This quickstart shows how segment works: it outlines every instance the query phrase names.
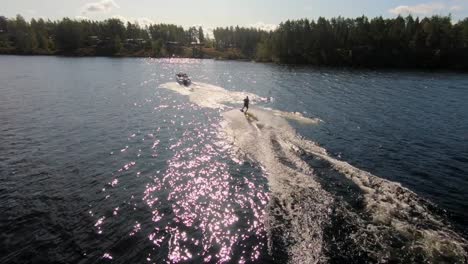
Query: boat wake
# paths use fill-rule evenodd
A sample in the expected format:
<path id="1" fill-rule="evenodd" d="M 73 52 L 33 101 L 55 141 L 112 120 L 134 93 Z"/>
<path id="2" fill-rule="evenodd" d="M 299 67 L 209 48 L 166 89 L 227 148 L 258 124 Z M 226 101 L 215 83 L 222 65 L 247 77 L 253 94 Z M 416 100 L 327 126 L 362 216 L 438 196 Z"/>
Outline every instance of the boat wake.
<path id="1" fill-rule="evenodd" d="M 252 103 L 270 102 L 270 98 L 261 97 L 253 93 L 228 91 L 220 87 L 203 83 L 194 83 L 188 88 L 172 82 L 161 85 L 162 88 L 168 89 L 189 97 L 190 101 L 202 107 L 225 110 L 233 108 L 233 105 L 238 105 L 248 95 Z M 282 117 L 304 123 L 309 123 L 311 124 L 320 122 L 321 120 L 317 118 L 310 118 L 304 117 L 301 113 L 297 112 L 291 113 L 265 108 L 265 110 L 269 110 L 273 115 Z"/>
<path id="2" fill-rule="evenodd" d="M 304 263 L 338 263 L 370 262 L 385 263 L 389 262 L 404 263 L 466 263 L 468 243 L 464 238 L 453 230 L 435 206 L 399 184 L 378 177 L 331 157 L 327 151 L 313 142 L 300 137 L 287 121 L 289 119 L 309 123 L 319 123 L 319 119 L 306 118 L 299 114 L 283 112 L 265 108 L 253 108 L 247 116 L 228 105 L 238 103 L 247 95 L 255 101 L 266 100 L 253 94 L 228 91 L 220 87 L 198 83 L 190 90 L 173 83 L 161 85 L 166 88 L 188 96 L 192 102 L 203 107 L 216 108 L 224 110 L 219 133 L 233 145 L 232 151 L 234 155 L 241 156 L 260 164 L 268 178 L 270 190 L 270 199 L 264 215 L 270 253 L 277 262 Z"/>

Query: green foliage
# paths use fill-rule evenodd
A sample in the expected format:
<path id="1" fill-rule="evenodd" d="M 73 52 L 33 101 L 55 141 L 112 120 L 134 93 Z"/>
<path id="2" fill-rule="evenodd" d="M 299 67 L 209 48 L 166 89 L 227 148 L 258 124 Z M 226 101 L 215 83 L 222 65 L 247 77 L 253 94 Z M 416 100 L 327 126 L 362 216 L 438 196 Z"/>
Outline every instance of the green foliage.
<path id="1" fill-rule="evenodd" d="M 213 32 L 215 40 L 215 48 L 221 51 L 223 51 L 229 48 L 235 48 L 240 49 L 243 55 L 251 58 L 255 57 L 257 45 L 264 36 L 268 34 L 267 32 L 253 28 L 246 28 L 237 26 L 236 28 L 232 27 L 220 28 L 216 28 Z"/>
<path id="2" fill-rule="evenodd" d="M 177 42 L 181 44 L 186 44 L 186 41 L 185 37 L 186 33 L 182 27 L 174 25 L 168 24 L 157 24 L 153 25 L 150 25 L 148 29 L 152 40 L 157 40 L 159 39 L 163 42 Z"/>
<path id="3" fill-rule="evenodd" d="M 205 39 L 204 33 L 202 27 L 200 26 L 198 30 L 198 39 L 199 43 L 204 43 Z"/>
<path id="4" fill-rule="evenodd" d="M 468 20 L 466 19 L 455 24 L 451 23 L 451 17 L 434 16 L 420 20 L 411 16 L 404 18 L 400 16 L 393 19 L 385 19 L 378 17 L 370 20 L 364 16 L 353 19 L 335 18 L 330 19 L 320 18 L 316 21 L 304 19 L 284 22 L 272 34 L 270 38 L 261 40 L 257 46 L 256 57 L 260 60 L 277 60 L 284 63 L 301 63 L 321 65 L 380 67 L 408 67 L 468 69 Z"/>
<path id="5" fill-rule="evenodd" d="M 161 57 L 163 54 L 163 43 L 162 39 L 158 39 L 158 40 L 152 42 L 152 53 L 154 57 Z"/>
<path id="6" fill-rule="evenodd" d="M 37 41 L 35 33 L 31 30 L 30 25 L 21 15 L 17 15 L 16 20 L 8 21 L 7 26 L 7 31 L 10 37 L 9 39 L 12 44 L 16 49 L 17 53 L 25 54 L 32 53 L 33 49 L 37 46 Z"/>
<path id="7" fill-rule="evenodd" d="M 194 42 L 197 43 L 197 39 L 199 35 L 198 31 L 196 27 L 190 27 L 186 33 L 186 44 L 190 44 Z"/>
<path id="8" fill-rule="evenodd" d="M 120 37 L 118 35 L 113 38 L 113 39 L 111 47 L 111 53 L 114 54 L 118 54 L 122 49 L 122 45 Z"/>
<path id="9" fill-rule="evenodd" d="M 82 26 L 80 22 L 71 20 L 65 17 L 62 21 L 58 22 L 56 27 L 54 40 L 57 47 L 61 51 L 66 53 L 70 53 L 76 51 L 82 44 L 84 37 L 82 33 Z"/>
<path id="10" fill-rule="evenodd" d="M 9 38 L 8 25 L 8 21 L 4 16 L 0 16 L 0 48 L 4 49 L 8 49 L 12 47 L 11 46 Z"/>
<path id="11" fill-rule="evenodd" d="M 254 58 L 258 61 L 262 61 L 266 62 L 271 61 L 273 60 L 272 56 L 273 52 L 272 47 L 272 43 L 271 36 L 265 36 L 257 45 L 256 58 Z"/>
<path id="12" fill-rule="evenodd" d="M 450 16 L 435 16 L 419 19 L 411 16 L 386 19 L 379 17 L 369 19 L 363 16 L 352 19 L 340 17 L 328 19 L 321 17 L 316 20 L 288 20 L 280 24 L 276 30 L 269 32 L 254 28 L 234 27 L 216 28 L 213 32 L 214 38 L 210 39 L 202 27 L 191 27 L 187 29 L 171 24 L 155 24 L 143 27 L 129 22 L 125 24 L 117 19 L 109 19 L 104 21 L 74 20 L 67 18 L 57 21 L 33 19 L 29 22 L 19 15 L 10 19 L 0 16 L 0 53 L 33 54 L 57 54 L 123 56 L 192 56 L 200 57 L 205 56 L 227 58 L 244 58 L 285 63 L 299 63 L 321 65 L 364 67 L 411 67 L 468 69 L 468 18 L 453 24 Z M 192 45 L 194 43 L 203 43 L 203 47 Z"/>

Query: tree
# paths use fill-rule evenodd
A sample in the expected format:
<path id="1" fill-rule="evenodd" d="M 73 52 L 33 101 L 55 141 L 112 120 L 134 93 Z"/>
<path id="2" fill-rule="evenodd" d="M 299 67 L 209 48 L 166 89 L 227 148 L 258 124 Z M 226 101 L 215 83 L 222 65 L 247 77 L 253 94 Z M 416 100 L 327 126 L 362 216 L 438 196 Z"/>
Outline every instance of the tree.
<path id="1" fill-rule="evenodd" d="M 81 45 L 84 37 L 81 32 L 80 22 L 74 21 L 67 18 L 65 18 L 59 22 L 56 28 L 55 37 L 55 42 L 58 48 L 63 52 L 68 53 L 76 51 Z"/>
<path id="2" fill-rule="evenodd" d="M 8 21 L 6 17 L 2 16 L 0 16 L 0 33 L 7 33 L 7 29 Z"/>
<path id="3" fill-rule="evenodd" d="M 200 26 L 198 30 L 198 41 L 199 43 L 203 43 L 205 39 L 203 30 L 201 26 Z"/>
<path id="4" fill-rule="evenodd" d="M 152 56 L 157 57 L 158 57 L 162 56 L 163 52 L 162 53 L 163 45 L 163 41 L 160 39 L 159 39 L 152 42 Z"/>
<path id="5" fill-rule="evenodd" d="M 193 42 L 197 42 L 198 35 L 198 31 L 196 27 L 190 27 L 187 32 L 187 43 L 189 44 Z"/>
<path id="6" fill-rule="evenodd" d="M 8 38 L 9 35 L 8 30 L 8 21 L 5 16 L 0 16 L 0 48 L 10 48 L 10 42 Z"/>
<path id="7" fill-rule="evenodd" d="M 31 22 L 31 29 L 35 37 L 35 40 L 37 44 L 35 45 L 37 49 L 39 49 L 42 51 L 48 51 L 49 49 L 49 37 L 44 20 L 42 18 L 38 20 L 32 19 Z"/>
<path id="8" fill-rule="evenodd" d="M 190 46 L 192 42 L 204 43 L 205 47 L 215 47 L 225 58 L 254 58 L 261 61 L 275 61 L 283 63 L 299 63 L 319 65 L 357 66 L 370 67 L 420 67 L 431 68 L 440 67 L 462 69 L 468 69 L 468 18 L 452 24 L 451 16 L 435 16 L 422 18 L 409 16 L 384 19 L 380 17 L 369 19 L 364 16 L 353 18 L 340 17 L 328 19 L 321 17 L 316 20 L 301 19 L 283 21 L 275 31 L 268 32 L 254 28 L 235 26 L 214 28 L 212 40 L 207 36 L 202 27 L 191 27 L 185 30 L 180 26 L 169 24 L 153 24 L 143 28 L 136 23 L 124 22 L 117 19 L 111 19 L 100 21 L 63 19 L 59 21 L 32 19 L 28 22 L 20 15 L 10 19 L 0 16 L 0 53 L 35 54 L 51 53 L 87 55 L 105 55 L 148 54 L 159 57 L 168 54 L 184 55 L 184 47 Z M 197 56 L 201 54 L 193 52 L 191 56 Z"/>
<path id="9" fill-rule="evenodd" d="M 113 39 L 112 44 L 110 50 L 111 48 L 111 54 L 114 55 L 119 53 L 122 49 L 122 45 L 120 37 L 117 34 Z"/>

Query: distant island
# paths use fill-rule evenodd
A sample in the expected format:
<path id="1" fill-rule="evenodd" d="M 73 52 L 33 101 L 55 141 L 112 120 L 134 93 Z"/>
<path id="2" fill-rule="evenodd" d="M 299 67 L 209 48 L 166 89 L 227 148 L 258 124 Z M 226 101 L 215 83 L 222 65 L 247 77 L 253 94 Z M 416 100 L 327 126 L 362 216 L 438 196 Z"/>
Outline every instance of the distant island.
<path id="1" fill-rule="evenodd" d="M 328 19 L 321 17 L 316 20 L 301 19 L 282 22 L 275 31 L 265 31 L 254 28 L 236 27 L 215 28 L 212 36 L 205 35 L 201 27 L 191 27 L 187 29 L 173 24 L 154 24 L 144 27 L 134 23 L 126 23 L 114 18 L 103 21 L 77 20 L 66 18 L 59 21 L 32 19 L 28 22 L 20 14 L 14 18 L 0 17 L 0 54 L 49 55 L 84 56 L 144 57 L 177 57 L 246 60 L 292 64 L 305 64 L 327 66 L 411 68 L 468 70 L 468 18 L 453 24 L 450 16 L 436 16 L 421 18 L 406 17 L 386 18 L 378 17 L 370 19 L 364 16 L 356 18 L 346 18 L 340 17 Z"/>

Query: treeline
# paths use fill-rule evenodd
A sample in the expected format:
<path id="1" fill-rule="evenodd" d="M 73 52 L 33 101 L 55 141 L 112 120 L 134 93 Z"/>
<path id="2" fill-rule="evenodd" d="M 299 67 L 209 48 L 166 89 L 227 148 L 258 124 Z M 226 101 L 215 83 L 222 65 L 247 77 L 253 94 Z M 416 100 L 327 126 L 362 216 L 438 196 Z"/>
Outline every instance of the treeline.
<path id="1" fill-rule="evenodd" d="M 230 48 L 236 48 L 240 50 L 245 57 L 252 58 L 256 57 L 257 45 L 262 39 L 266 39 L 268 36 L 268 32 L 260 30 L 253 28 L 243 28 L 238 26 L 236 27 L 216 28 L 213 30 L 214 40 L 214 45 L 217 50 L 223 51 Z"/>
<path id="2" fill-rule="evenodd" d="M 22 16 L 18 15 L 15 19 L 10 19 L 0 16 L 0 53 L 23 54 L 54 54 L 77 55 L 98 55 L 113 56 L 118 55 L 152 56 L 156 57 L 178 55 L 182 51 L 182 47 L 205 41 L 203 29 L 192 27 L 186 30 L 179 26 L 168 24 L 156 24 L 143 27 L 135 23 L 125 23 L 118 19 L 109 19 L 104 21 L 76 20 L 65 18 L 59 21 L 54 21 L 39 19 L 32 19 L 29 23 Z"/>
<path id="3" fill-rule="evenodd" d="M 346 19 L 341 17 L 329 19 L 321 18 L 315 21 L 305 19 L 285 22 L 280 24 L 279 28 L 261 40 L 257 47 L 256 58 L 263 61 L 276 61 L 286 63 L 301 63 L 319 65 L 381 67 L 405 67 L 468 69 L 468 18 L 453 25 L 450 17 L 433 16 L 429 18 L 415 19 L 411 16 L 404 18 L 400 16 L 394 19 L 374 18 L 370 20 L 365 16 L 354 19 Z"/>
<path id="4" fill-rule="evenodd" d="M 313 20 L 304 19 L 282 22 L 276 30 L 269 32 L 252 28 L 235 27 L 217 28 L 213 31 L 213 40 L 206 36 L 201 27 L 185 29 L 179 26 L 170 24 L 156 24 L 143 27 L 137 24 L 125 23 L 117 19 L 109 19 L 104 21 L 72 20 L 66 18 L 59 21 L 41 20 L 26 21 L 19 15 L 11 20 L 0 16 L 0 53 L 25 54 L 63 54 L 120 56 L 147 56 L 162 57 L 171 56 L 210 57 L 254 59 L 260 61 L 337 66 L 378 67 L 403 67 L 468 69 L 468 18 L 453 24 L 450 16 L 435 16 L 421 19 L 410 16 L 385 19 L 381 17 L 370 19 L 364 16 L 353 19 L 339 17 L 330 19 L 320 18 Z"/>

